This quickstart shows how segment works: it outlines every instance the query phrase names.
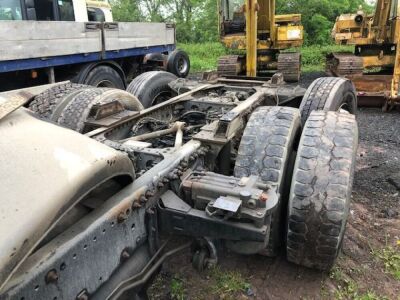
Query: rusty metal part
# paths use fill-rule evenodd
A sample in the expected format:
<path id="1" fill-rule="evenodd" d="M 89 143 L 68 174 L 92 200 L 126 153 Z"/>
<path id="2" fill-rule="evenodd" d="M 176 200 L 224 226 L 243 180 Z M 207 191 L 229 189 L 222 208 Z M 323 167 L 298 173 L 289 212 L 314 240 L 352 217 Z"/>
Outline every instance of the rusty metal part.
<path id="1" fill-rule="evenodd" d="M 46 276 L 45 281 L 47 284 L 51 283 L 55 283 L 57 282 L 59 277 L 58 276 L 57 271 L 54 269 L 53 269 L 49 271 Z"/>
<path id="2" fill-rule="evenodd" d="M 237 55 L 226 55 L 228 56 L 223 56 L 218 59 L 217 68 L 217 72 L 219 76 L 235 76 L 240 74 L 243 70 L 243 59 L 241 56 Z"/>
<path id="3" fill-rule="evenodd" d="M 359 76 L 363 74 L 364 67 L 362 58 L 351 53 L 329 53 L 326 58 L 326 72 L 335 76 L 338 76 L 359 75 Z"/>
<path id="4" fill-rule="evenodd" d="M 143 141 L 151 139 L 158 138 L 162 136 L 181 131 L 184 129 L 185 123 L 183 122 L 175 122 L 170 128 L 153 132 L 140 135 L 131 137 L 120 141 L 120 142 L 135 141 Z"/>
<path id="5" fill-rule="evenodd" d="M 358 103 L 358 107 L 376 107 L 383 108 L 388 105 L 392 105 L 400 100 L 398 98 L 394 99 L 390 98 L 392 83 L 392 75 L 371 75 L 363 74 L 365 75 L 346 76 L 346 78 L 351 79 L 357 91 Z"/>
<path id="6" fill-rule="evenodd" d="M 129 290 L 135 290 L 142 287 L 155 273 L 158 269 L 167 259 L 176 254 L 190 247 L 192 243 L 190 242 L 184 244 L 163 254 L 164 251 L 169 241 L 166 241 L 158 250 L 139 274 L 138 274 L 121 282 L 111 293 L 106 299 L 118 299 L 125 292 Z"/>
<path id="7" fill-rule="evenodd" d="M 67 82 L 59 82 L 59 83 L 40 86 L 5 92 L 0 93 L 0 120 L 6 116 L 20 107 L 24 105 L 35 96 L 52 87 L 66 83 Z"/>
<path id="8" fill-rule="evenodd" d="M 278 61 L 277 68 L 278 72 L 283 74 L 284 80 L 287 82 L 297 82 L 300 80 L 301 72 L 301 55 L 299 52 L 291 53 L 287 52 L 289 53 L 280 53 L 278 56 Z"/>

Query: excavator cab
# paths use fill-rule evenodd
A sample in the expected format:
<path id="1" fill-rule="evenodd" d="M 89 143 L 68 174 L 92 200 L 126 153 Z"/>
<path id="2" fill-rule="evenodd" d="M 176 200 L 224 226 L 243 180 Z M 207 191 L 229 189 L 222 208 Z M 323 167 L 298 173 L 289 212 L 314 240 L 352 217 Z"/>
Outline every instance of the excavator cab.
<path id="1" fill-rule="evenodd" d="M 219 25 L 220 39 L 224 46 L 229 49 L 241 51 L 244 54 L 224 56 L 220 58 L 218 62 L 218 72 L 220 76 L 236 76 L 245 75 L 249 77 L 263 76 L 268 75 L 272 72 L 278 71 L 282 73 L 286 81 L 298 81 L 300 76 L 300 59 L 301 57 L 299 53 L 281 53 L 285 49 L 300 47 L 303 42 L 303 28 L 301 24 L 301 15 L 297 14 L 287 15 L 275 15 L 275 0 L 219 0 Z"/>
<path id="2" fill-rule="evenodd" d="M 226 0 L 221 2 L 221 7 L 222 11 L 221 12 L 222 17 L 221 28 L 221 35 L 225 35 L 241 33 L 245 33 L 246 19 L 244 8 L 243 1 L 232 1 Z"/>

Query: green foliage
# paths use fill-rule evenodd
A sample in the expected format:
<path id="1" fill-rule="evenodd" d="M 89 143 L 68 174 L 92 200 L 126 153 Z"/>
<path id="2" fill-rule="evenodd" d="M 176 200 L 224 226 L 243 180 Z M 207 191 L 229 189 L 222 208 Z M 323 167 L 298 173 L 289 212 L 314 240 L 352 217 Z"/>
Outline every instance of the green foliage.
<path id="1" fill-rule="evenodd" d="M 325 59 L 327 54 L 333 52 L 353 52 L 355 47 L 349 46 L 327 45 L 321 46 L 315 45 L 313 46 L 305 46 L 301 48 L 302 60 L 302 67 L 303 71 L 324 71 Z"/>
<path id="2" fill-rule="evenodd" d="M 178 48 L 186 51 L 189 55 L 191 63 L 191 71 L 194 72 L 212 70 L 216 69 L 216 64 L 219 57 L 228 54 L 227 50 L 223 46 L 223 45 L 218 42 L 213 43 L 191 44 L 178 44 Z"/>
<path id="3" fill-rule="evenodd" d="M 171 281 L 170 287 L 171 293 L 171 299 L 176 300 L 184 300 L 185 298 L 185 289 L 182 280 L 178 278 L 173 278 Z"/>
<path id="4" fill-rule="evenodd" d="M 377 295 L 374 291 L 369 290 L 366 292 L 361 292 L 356 282 L 351 278 L 346 275 L 341 268 L 335 267 L 330 274 L 330 278 L 335 281 L 337 290 L 334 292 L 335 299 L 342 300 L 352 299 L 355 300 L 388 300 L 388 298 Z"/>
<path id="5" fill-rule="evenodd" d="M 193 43 L 214 42 L 218 41 L 218 0 L 111 0 L 115 21 L 141 21 L 172 22 L 176 24 L 177 34 L 177 40 L 182 43 Z M 345 13 L 355 13 L 361 4 L 366 13 L 371 13 L 374 9 L 363 0 L 277 0 L 276 9 L 276 14 L 289 14 L 298 13 L 302 14 L 302 23 L 305 29 L 305 45 L 324 45 L 331 44 L 331 31 L 338 15 Z M 229 0 L 234 2 L 244 3 L 244 0 Z"/>
<path id="6" fill-rule="evenodd" d="M 235 294 L 246 291 L 250 286 L 239 272 L 233 271 L 223 271 L 217 267 L 210 271 L 213 284 L 212 283 L 211 289 L 214 295 L 218 295 L 223 298 L 224 297 L 235 296 Z"/>
<path id="7" fill-rule="evenodd" d="M 395 278 L 400 281 L 400 248 L 398 245 L 396 248 L 391 246 L 388 246 L 380 250 L 374 250 L 373 249 L 372 254 L 378 258 L 383 262 L 385 269 L 386 272 L 389 273 Z"/>
<path id="8" fill-rule="evenodd" d="M 144 19 L 141 12 L 138 7 L 139 7 L 139 0 L 111 0 L 112 10 L 114 18 L 115 21 L 128 22 L 138 22 L 144 20 Z"/>

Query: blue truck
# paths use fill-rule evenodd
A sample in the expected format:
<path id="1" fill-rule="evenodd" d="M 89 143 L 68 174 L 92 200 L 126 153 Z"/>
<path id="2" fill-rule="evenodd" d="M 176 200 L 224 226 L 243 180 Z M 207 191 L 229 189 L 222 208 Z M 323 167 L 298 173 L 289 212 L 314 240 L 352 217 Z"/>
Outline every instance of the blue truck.
<path id="1" fill-rule="evenodd" d="M 176 49 L 175 28 L 174 24 L 157 23 L 113 22 L 111 11 L 106 1 L 58 0 L 37 1 L 33 0 L 0 0 L 0 91 L 4 91 L 49 83 L 69 80 L 76 83 L 92 85 L 98 87 L 110 87 L 124 89 L 131 80 L 142 72 L 153 70 L 166 70 L 180 77 L 186 77 L 190 68 L 190 62 L 186 53 Z"/>

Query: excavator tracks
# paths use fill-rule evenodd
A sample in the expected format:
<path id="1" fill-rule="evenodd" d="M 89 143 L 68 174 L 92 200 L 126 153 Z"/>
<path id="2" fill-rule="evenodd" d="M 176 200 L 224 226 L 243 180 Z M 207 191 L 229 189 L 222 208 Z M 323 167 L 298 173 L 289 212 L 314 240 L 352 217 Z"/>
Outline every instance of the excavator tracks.
<path id="1" fill-rule="evenodd" d="M 228 56 L 223 56 L 218 59 L 217 71 L 219 76 L 236 76 L 240 74 L 243 70 L 243 60 L 241 56 L 237 55 L 226 55 Z"/>
<path id="2" fill-rule="evenodd" d="M 297 52 L 295 53 L 280 53 L 278 56 L 278 72 L 282 73 L 286 82 L 297 82 L 300 80 L 301 70 L 301 54 Z"/>
<path id="3" fill-rule="evenodd" d="M 355 55 L 351 53 L 332 53 L 327 55 L 326 64 L 326 72 L 333 75 L 342 77 L 350 75 L 362 75 L 364 67 L 363 66 L 363 62 L 362 58 Z"/>

